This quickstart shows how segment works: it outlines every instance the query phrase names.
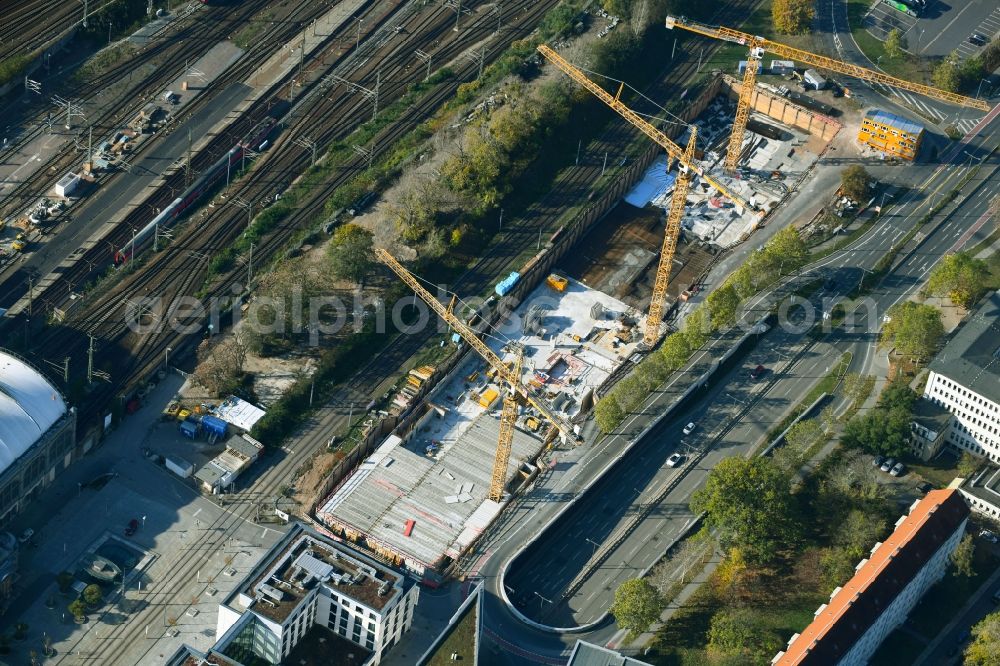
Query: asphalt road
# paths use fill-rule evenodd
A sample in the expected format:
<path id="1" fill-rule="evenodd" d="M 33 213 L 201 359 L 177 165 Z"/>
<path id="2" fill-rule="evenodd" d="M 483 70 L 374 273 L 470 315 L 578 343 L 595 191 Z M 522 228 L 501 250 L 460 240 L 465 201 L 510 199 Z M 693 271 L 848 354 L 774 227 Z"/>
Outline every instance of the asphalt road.
<path id="1" fill-rule="evenodd" d="M 625 557 L 614 554 L 563 608 L 556 607 L 560 584 L 569 583 L 598 547 L 587 541 L 589 534 L 609 533 L 608 516 L 626 520 L 660 484 L 668 483 L 679 472 L 654 464 L 668 455 L 680 439 L 678 431 L 690 417 L 682 414 L 675 418 L 649 443 L 637 448 L 636 454 L 611 471 L 617 492 L 580 496 L 591 510 L 581 510 L 576 524 L 556 524 L 526 551 L 523 568 L 515 561 L 505 581 L 499 574 L 519 550 L 602 466 L 610 454 L 620 452 L 626 442 L 620 434 L 605 439 L 578 460 L 579 467 L 572 479 L 564 474 L 542 482 L 496 529 L 503 533 L 499 539 L 488 534 L 474 572 L 487 583 L 486 619 L 487 635 L 503 648 L 491 657 L 497 663 L 522 663 L 525 658 L 544 663 L 560 659 L 577 637 L 600 643 L 613 642 L 615 631 L 609 620 L 582 634 L 558 635 L 536 629 L 518 620 L 500 599 L 500 585 L 507 583 L 510 596 L 529 617 L 565 627 L 566 620 L 590 621 L 609 605 L 614 585 L 652 562 L 672 535 L 680 532 L 691 517 L 685 506 L 692 490 L 702 481 L 714 459 L 712 453 L 690 472 L 652 512 L 655 519 L 641 522 L 617 548 Z M 861 306 L 853 326 L 834 333 L 788 371 L 781 367 L 780 354 L 788 354 L 786 333 L 779 330 L 765 337 L 740 369 L 730 373 L 723 384 L 710 388 L 708 397 L 690 410 L 704 415 L 691 443 L 710 441 L 721 428 L 730 428 L 718 442 L 719 459 L 724 451 L 735 451 L 764 432 L 791 396 L 800 396 L 847 348 L 855 351 L 851 370 L 864 371 L 873 360 L 874 326 L 868 326 L 868 310 Z M 867 234 L 849 247 L 822 260 L 805 275 L 835 276 L 840 292 L 850 290 L 894 243 L 997 144 L 1000 122 L 993 120 L 972 140 L 956 149 L 952 164 L 886 168 L 882 175 L 888 181 L 911 188 Z M 993 196 L 1000 192 L 1000 179 L 996 177 L 997 157 L 986 160 L 979 174 L 963 187 L 960 197 L 924 229 L 927 236 L 919 246 L 900 253 L 899 265 L 872 290 L 873 320 L 917 286 L 940 257 L 960 246 L 972 246 L 990 232 L 984 215 Z M 758 362 L 773 366 L 776 376 L 765 391 L 752 386 L 744 372 Z M 761 406 L 728 427 L 724 425 L 748 394 Z M 633 487 L 643 472 L 647 488 Z M 650 419 L 659 408 L 650 408 L 644 418 Z"/>

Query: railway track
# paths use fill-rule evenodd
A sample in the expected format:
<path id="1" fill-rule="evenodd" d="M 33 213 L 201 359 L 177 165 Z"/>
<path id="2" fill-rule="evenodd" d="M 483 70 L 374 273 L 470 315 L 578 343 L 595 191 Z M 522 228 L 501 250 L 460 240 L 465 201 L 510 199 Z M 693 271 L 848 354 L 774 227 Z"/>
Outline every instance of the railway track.
<path id="1" fill-rule="evenodd" d="M 0 61 L 23 54 L 30 54 L 54 42 L 83 18 L 83 7 L 76 3 L 62 2 L 58 0 L 11 0 L 3 3 L 0 15 Z"/>

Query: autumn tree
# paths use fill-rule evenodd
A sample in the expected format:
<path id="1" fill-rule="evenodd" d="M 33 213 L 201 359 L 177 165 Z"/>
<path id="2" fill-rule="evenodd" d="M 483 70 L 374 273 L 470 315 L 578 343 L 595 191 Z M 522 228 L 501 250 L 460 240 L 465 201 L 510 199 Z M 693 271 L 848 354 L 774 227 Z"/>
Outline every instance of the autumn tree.
<path id="1" fill-rule="evenodd" d="M 767 663 L 783 647 L 783 640 L 775 630 L 767 626 L 761 613 L 748 608 L 732 609 L 725 608 L 719 611 L 711 618 L 708 634 L 708 651 L 710 655 L 737 660 L 737 663 Z"/>
<path id="2" fill-rule="evenodd" d="M 945 256 L 932 271 L 927 284 L 927 291 L 934 296 L 948 296 L 953 303 L 967 309 L 975 303 L 989 288 L 990 273 L 988 265 L 985 261 L 975 258 L 967 252 L 959 252 Z"/>
<path id="3" fill-rule="evenodd" d="M 103 596 L 103 592 L 100 586 L 96 584 L 90 584 L 83 589 L 82 597 L 88 606 L 95 607 L 101 603 Z"/>
<path id="4" fill-rule="evenodd" d="M 788 34 L 796 34 L 808 32 L 812 21 L 815 15 L 815 4 L 813 0 L 772 0 L 772 18 L 774 27 L 778 32 Z"/>
<path id="5" fill-rule="evenodd" d="M 950 560 L 953 567 L 954 575 L 968 578 L 976 574 L 973 567 L 975 544 L 971 534 L 966 534 L 959 542 L 955 549 L 950 556 Z"/>
<path id="6" fill-rule="evenodd" d="M 949 92 L 957 92 L 961 84 L 962 79 L 960 65 L 961 59 L 957 51 L 953 51 L 952 53 L 945 57 L 939 65 L 932 71 L 932 83 L 936 87 Z"/>
<path id="7" fill-rule="evenodd" d="M 1000 610 L 988 615 L 975 625 L 971 631 L 973 639 L 965 651 L 964 656 L 964 666 L 1000 666 Z"/>
<path id="8" fill-rule="evenodd" d="M 374 264 L 373 243 L 373 233 L 355 224 L 347 224 L 338 228 L 334 233 L 327 251 L 328 260 L 333 273 L 340 278 L 360 282 L 371 270 Z"/>
<path id="9" fill-rule="evenodd" d="M 897 28 L 893 28 L 887 35 L 883 45 L 887 56 L 891 59 L 900 58 L 904 53 L 906 46 L 905 40 L 901 31 Z"/>
<path id="10" fill-rule="evenodd" d="M 644 579 L 630 579 L 622 583 L 615 592 L 614 600 L 609 610 L 619 627 L 630 632 L 638 633 L 643 631 L 658 619 L 663 607 L 663 601 L 654 587 Z"/>
<path id="11" fill-rule="evenodd" d="M 962 452 L 961 456 L 958 462 L 957 469 L 957 474 L 959 477 L 968 479 L 975 475 L 982 464 L 981 460 L 972 455 L 967 452 Z"/>
<path id="12" fill-rule="evenodd" d="M 880 336 L 880 345 L 892 345 L 898 353 L 922 361 L 931 357 L 935 352 L 944 333 L 940 312 L 933 306 L 906 301 L 890 307 L 887 313 L 889 321 L 884 324 Z"/>
<path id="13" fill-rule="evenodd" d="M 841 187 L 844 195 L 857 202 L 861 202 L 867 197 L 871 187 L 872 179 L 870 175 L 864 167 L 859 165 L 852 165 L 845 168 L 841 171 Z"/>
<path id="14" fill-rule="evenodd" d="M 197 356 L 199 361 L 194 374 L 196 380 L 214 396 L 218 397 L 238 392 L 246 376 L 245 366 L 250 346 L 249 341 L 249 326 L 242 326 L 224 337 L 218 337 L 204 341 L 199 347 Z"/>
<path id="15" fill-rule="evenodd" d="M 739 548 L 748 563 L 755 565 L 772 561 L 782 549 L 789 547 L 797 541 L 801 530 L 794 497 L 790 494 L 789 479 L 769 458 L 746 459 L 738 456 L 724 459 L 709 473 L 705 485 L 692 495 L 691 508 L 695 514 L 706 513 L 706 527 L 717 532 L 721 546 L 726 549 Z"/>

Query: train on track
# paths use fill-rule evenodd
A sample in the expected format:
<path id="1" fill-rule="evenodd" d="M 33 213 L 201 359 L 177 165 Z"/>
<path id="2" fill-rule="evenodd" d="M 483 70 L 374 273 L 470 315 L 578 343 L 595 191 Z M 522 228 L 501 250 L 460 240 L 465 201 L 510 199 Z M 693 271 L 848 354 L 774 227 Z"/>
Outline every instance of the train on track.
<path id="1" fill-rule="evenodd" d="M 150 242 L 154 234 L 171 226 L 178 219 L 241 160 L 248 151 L 257 152 L 264 150 L 269 145 L 270 137 L 276 126 L 274 117 L 268 117 L 254 128 L 243 140 L 239 142 L 202 174 L 185 190 L 136 234 L 130 241 L 114 252 L 114 261 L 118 266 L 127 263 Z"/>

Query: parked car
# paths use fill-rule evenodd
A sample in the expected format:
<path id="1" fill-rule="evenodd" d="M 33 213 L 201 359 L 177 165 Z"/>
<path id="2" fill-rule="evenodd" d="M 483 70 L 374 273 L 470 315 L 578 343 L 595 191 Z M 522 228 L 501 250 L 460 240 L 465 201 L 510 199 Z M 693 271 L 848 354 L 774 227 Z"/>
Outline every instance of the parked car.
<path id="1" fill-rule="evenodd" d="M 883 472 L 889 472 L 893 467 L 896 463 L 895 459 L 890 457 L 890 458 L 885 459 L 879 469 Z"/>
<path id="2" fill-rule="evenodd" d="M 984 529 L 978 534 L 981 538 L 995 544 L 1000 542 L 1000 538 L 995 534 L 992 531 Z"/>
<path id="3" fill-rule="evenodd" d="M 879 468 L 882 466 L 885 461 L 885 457 L 881 455 L 876 455 L 874 458 L 872 463 L 874 467 Z"/>
<path id="4" fill-rule="evenodd" d="M 133 518 L 129 522 L 125 529 L 124 534 L 129 537 L 135 534 L 139 527 L 139 523 L 137 519 Z"/>
<path id="5" fill-rule="evenodd" d="M 979 33 L 974 33 L 968 38 L 968 42 L 976 46 L 982 46 L 986 44 L 988 40 L 985 36 Z"/>
<path id="6" fill-rule="evenodd" d="M 750 378 L 755 381 L 761 378 L 767 371 L 766 367 L 762 365 L 758 364 L 750 374 Z"/>
<path id="7" fill-rule="evenodd" d="M 684 458 L 683 454 L 678 453 L 674 453 L 668 459 L 666 465 L 671 468 L 679 466 L 683 462 Z"/>
<path id="8" fill-rule="evenodd" d="M 683 429 L 683 434 L 688 435 L 692 433 L 696 428 L 696 424 L 693 422 L 689 422 Z"/>
<path id="9" fill-rule="evenodd" d="M 900 476 L 905 470 L 905 465 L 901 462 L 897 462 L 890 470 L 890 475 L 896 477 Z"/>
<path id="10" fill-rule="evenodd" d="M 25 543 L 31 540 L 34 535 L 34 532 L 32 528 L 26 528 L 19 538 L 20 543 Z"/>

